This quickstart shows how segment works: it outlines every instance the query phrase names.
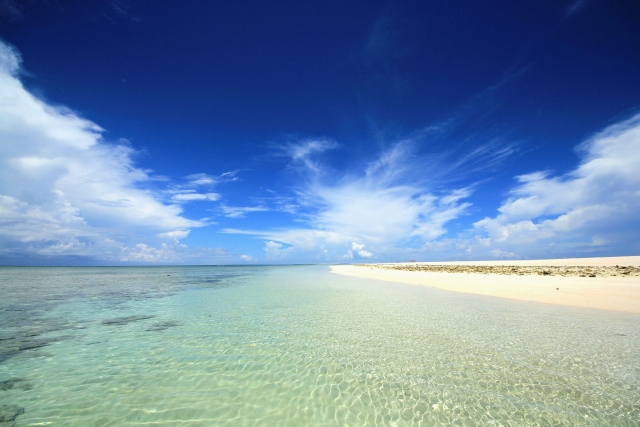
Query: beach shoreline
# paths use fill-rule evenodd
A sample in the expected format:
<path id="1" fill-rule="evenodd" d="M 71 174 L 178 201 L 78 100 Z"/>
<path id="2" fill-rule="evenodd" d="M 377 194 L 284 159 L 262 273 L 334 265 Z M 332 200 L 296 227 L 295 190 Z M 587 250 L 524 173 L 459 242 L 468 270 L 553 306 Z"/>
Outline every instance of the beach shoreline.
<path id="1" fill-rule="evenodd" d="M 636 274 L 640 265 L 640 256 L 627 257 L 583 258 L 543 260 L 508 261 L 422 262 L 392 263 L 349 265 L 331 265 L 331 272 L 338 274 L 401 283 L 428 286 L 451 291 L 542 303 L 634 313 L 640 314 L 640 276 Z"/>

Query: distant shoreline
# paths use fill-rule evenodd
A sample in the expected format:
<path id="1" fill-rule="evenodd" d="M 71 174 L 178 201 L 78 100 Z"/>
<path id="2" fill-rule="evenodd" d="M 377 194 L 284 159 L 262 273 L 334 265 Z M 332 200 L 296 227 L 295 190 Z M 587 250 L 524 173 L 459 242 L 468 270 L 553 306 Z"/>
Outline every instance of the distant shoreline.
<path id="1" fill-rule="evenodd" d="M 337 274 L 404 283 L 430 286 L 451 291 L 534 302 L 626 312 L 640 314 L 640 256 L 627 257 L 584 258 L 514 261 L 417 262 L 353 265 L 331 265 L 331 271 Z"/>

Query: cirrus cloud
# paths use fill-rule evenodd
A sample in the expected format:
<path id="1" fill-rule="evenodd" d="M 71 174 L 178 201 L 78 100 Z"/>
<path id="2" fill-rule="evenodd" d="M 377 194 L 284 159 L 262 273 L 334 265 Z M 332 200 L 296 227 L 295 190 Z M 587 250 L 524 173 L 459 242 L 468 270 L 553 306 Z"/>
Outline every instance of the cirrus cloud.
<path id="1" fill-rule="evenodd" d="M 410 144 L 405 141 L 394 145 L 364 167 L 359 173 L 337 175 L 329 172 L 319 157 L 326 150 L 337 148 L 337 144 L 325 139 L 313 139 L 287 144 L 283 150 L 289 154 L 293 169 L 298 173 L 300 184 L 293 188 L 300 209 L 297 218 L 304 226 L 262 230 L 248 230 L 226 229 L 227 233 L 248 234 L 265 240 L 265 251 L 269 260 L 286 262 L 307 260 L 328 262 L 350 258 L 373 259 L 378 252 L 384 256 L 402 246 L 417 246 L 446 234 L 445 224 L 464 214 L 470 203 L 463 201 L 471 195 L 469 187 L 436 193 L 429 190 L 429 181 L 417 179 L 415 158 Z"/>

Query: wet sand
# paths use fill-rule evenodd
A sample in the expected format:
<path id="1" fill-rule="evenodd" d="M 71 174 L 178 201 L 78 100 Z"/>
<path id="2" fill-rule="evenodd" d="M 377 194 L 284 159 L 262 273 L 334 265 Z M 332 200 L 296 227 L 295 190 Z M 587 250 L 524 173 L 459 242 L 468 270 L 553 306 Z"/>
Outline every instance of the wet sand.
<path id="1" fill-rule="evenodd" d="M 335 265 L 330 267 L 334 273 L 403 283 L 424 285 L 453 291 L 520 300 L 580 307 L 636 313 L 640 313 L 640 257 L 619 257 L 543 260 L 421 263 L 402 263 L 347 265 Z"/>

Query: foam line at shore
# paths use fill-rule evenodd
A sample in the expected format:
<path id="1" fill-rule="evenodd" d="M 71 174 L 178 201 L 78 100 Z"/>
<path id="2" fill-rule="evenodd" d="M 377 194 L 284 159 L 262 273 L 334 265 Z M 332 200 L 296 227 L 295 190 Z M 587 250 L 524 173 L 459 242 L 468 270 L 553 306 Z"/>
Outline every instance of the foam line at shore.
<path id="1" fill-rule="evenodd" d="M 602 266 L 640 266 L 640 257 L 611 257 L 607 258 L 596 258 L 520 261 L 500 261 L 429 263 L 403 263 L 368 265 L 331 265 L 332 272 L 339 274 L 402 283 L 431 286 L 445 290 L 526 301 L 636 313 L 640 313 L 640 276 L 629 277 L 616 276 L 599 277 L 520 275 L 452 273 L 423 271 L 411 271 L 380 268 L 385 266 L 421 264 L 428 265 L 472 265 L 573 266 L 593 267 Z"/>

